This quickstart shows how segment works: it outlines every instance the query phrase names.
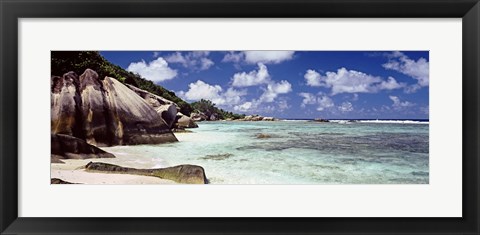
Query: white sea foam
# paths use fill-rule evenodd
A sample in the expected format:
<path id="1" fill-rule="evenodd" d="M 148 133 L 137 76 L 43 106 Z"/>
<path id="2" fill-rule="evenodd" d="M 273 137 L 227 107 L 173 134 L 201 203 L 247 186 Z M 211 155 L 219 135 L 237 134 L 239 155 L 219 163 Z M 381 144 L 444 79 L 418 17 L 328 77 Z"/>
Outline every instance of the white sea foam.
<path id="1" fill-rule="evenodd" d="M 346 124 L 359 123 L 366 123 L 393 124 L 429 124 L 429 121 L 406 120 L 381 120 L 377 119 L 365 120 L 356 120 L 348 119 L 350 120 L 338 119 L 329 119 L 328 121 L 332 123 Z M 314 120 L 308 119 L 284 119 L 280 121 L 291 122 L 314 122 Z"/>
<path id="2" fill-rule="evenodd" d="M 364 123 L 380 123 L 397 124 L 429 124 L 429 121 L 424 121 L 406 120 L 359 120 L 355 122 Z"/>

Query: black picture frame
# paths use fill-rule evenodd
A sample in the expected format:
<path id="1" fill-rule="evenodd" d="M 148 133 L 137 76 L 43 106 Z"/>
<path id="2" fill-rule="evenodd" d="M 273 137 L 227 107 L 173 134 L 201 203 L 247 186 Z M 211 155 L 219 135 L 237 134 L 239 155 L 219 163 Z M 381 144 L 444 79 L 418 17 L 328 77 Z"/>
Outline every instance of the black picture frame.
<path id="1" fill-rule="evenodd" d="M 0 122 L 0 191 L 1 195 L 0 230 L 1 234 L 87 234 L 197 234 L 281 234 L 373 234 L 479 234 L 479 180 L 480 176 L 479 157 L 479 131 L 480 27 L 480 5 L 478 0 L 272 0 L 145 0 L 141 1 L 129 0 L 110 1 L 78 0 L 0 0 L 1 27 L 0 32 L 1 37 Z M 462 85 L 463 147 L 462 218 L 32 218 L 18 217 L 18 92 L 18 28 L 17 19 L 22 18 L 49 18 L 51 17 L 81 18 L 182 17 L 257 17 L 262 18 L 321 17 L 350 18 L 355 17 L 384 18 L 462 18 L 463 56 L 463 72 Z"/>

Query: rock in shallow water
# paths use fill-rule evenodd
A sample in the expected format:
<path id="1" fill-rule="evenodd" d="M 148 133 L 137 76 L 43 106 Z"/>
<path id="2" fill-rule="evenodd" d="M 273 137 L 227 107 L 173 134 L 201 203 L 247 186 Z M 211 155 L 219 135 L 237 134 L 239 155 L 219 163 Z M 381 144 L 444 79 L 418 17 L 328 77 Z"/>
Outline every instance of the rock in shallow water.
<path id="1" fill-rule="evenodd" d="M 261 134 L 257 134 L 256 137 L 256 138 L 261 139 L 269 138 L 273 137 L 269 134 L 259 133 Z"/>
<path id="2" fill-rule="evenodd" d="M 96 172 L 117 173 L 151 176 L 175 181 L 175 182 L 187 184 L 207 184 L 208 182 L 203 168 L 199 166 L 193 165 L 182 165 L 171 167 L 166 168 L 148 169 L 139 169 L 133 168 L 123 167 L 116 165 L 98 162 L 91 162 L 86 165 L 86 171 Z"/>
<path id="3" fill-rule="evenodd" d="M 224 160 L 229 158 L 233 156 L 233 154 L 227 153 L 223 154 L 209 155 L 207 155 L 204 157 L 199 158 L 199 159 L 206 160 Z"/>

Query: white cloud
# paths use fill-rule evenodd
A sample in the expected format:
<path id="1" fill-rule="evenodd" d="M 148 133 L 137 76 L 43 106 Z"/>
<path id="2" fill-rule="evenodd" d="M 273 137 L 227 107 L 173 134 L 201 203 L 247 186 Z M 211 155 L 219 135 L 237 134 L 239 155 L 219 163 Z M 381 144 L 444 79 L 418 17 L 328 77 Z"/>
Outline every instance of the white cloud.
<path id="1" fill-rule="evenodd" d="M 184 67 L 189 69 L 193 71 L 207 70 L 208 69 L 215 64 L 214 63 L 214 62 L 208 58 L 209 52 L 205 51 L 195 51 L 191 52 L 185 53 L 178 52 L 168 55 L 165 58 L 166 61 L 170 63 L 178 63 L 182 65 Z"/>
<path id="2" fill-rule="evenodd" d="M 200 70 L 206 70 L 215 64 L 214 63 L 212 60 L 211 60 L 207 58 L 201 58 L 200 61 L 201 67 L 200 65 Z"/>
<path id="3" fill-rule="evenodd" d="M 387 81 L 385 81 L 380 77 L 353 70 L 348 70 L 345 68 L 341 68 L 334 72 L 328 72 L 323 76 L 314 70 L 307 70 L 304 76 L 308 86 L 331 88 L 331 94 L 334 95 L 342 93 L 375 93 L 381 90 L 388 90 L 397 89 L 403 87 L 404 83 L 398 83 L 393 77 L 389 77 Z"/>
<path id="4" fill-rule="evenodd" d="M 319 95 L 321 96 L 317 97 L 318 108 L 317 106 L 317 111 L 322 111 L 329 108 L 333 108 L 335 106 L 333 100 L 329 97 L 325 95 L 321 94 Z"/>
<path id="5" fill-rule="evenodd" d="M 228 88 L 227 91 L 222 94 L 223 98 L 224 97 L 226 104 L 230 105 L 234 105 L 239 103 L 242 101 L 242 97 L 248 94 L 246 90 L 237 90 L 232 88 Z"/>
<path id="6" fill-rule="evenodd" d="M 250 110 L 252 108 L 253 104 L 252 102 L 246 102 L 240 105 L 234 106 L 234 109 L 235 111 L 246 112 Z"/>
<path id="7" fill-rule="evenodd" d="M 222 90 L 221 86 L 217 85 L 211 85 L 204 82 L 200 80 L 198 80 L 194 83 L 190 83 L 189 85 L 189 89 L 188 91 L 184 93 L 185 98 L 189 100 L 195 100 L 206 99 L 211 100 L 214 104 L 224 103 L 224 101 L 221 97 L 220 92 L 221 94 Z"/>
<path id="8" fill-rule="evenodd" d="M 413 78 L 418 81 L 416 85 L 406 90 L 408 92 L 413 92 L 421 88 L 429 85 L 429 62 L 424 58 L 420 58 L 416 61 L 411 59 L 407 56 L 401 52 L 395 52 L 387 56 L 391 57 L 387 63 L 383 64 L 383 67 L 388 70 L 393 70 L 406 75 Z"/>
<path id="9" fill-rule="evenodd" d="M 397 110 L 404 109 L 415 105 L 416 104 L 406 101 L 404 101 L 402 102 L 399 97 L 395 96 L 389 96 L 390 100 L 393 102 L 392 107 Z"/>
<path id="10" fill-rule="evenodd" d="M 275 101 L 281 94 L 286 94 L 292 91 L 291 84 L 287 81 L 283 80 L 278 83 L 271 81 L 264 90 L 261 96 L 257 99 L 253 99 L 250 101 L 234 107 L 234 110 L 243 112 L 250 111 L 254 111 L 258 112 L 263 111 L 265 112 L 282 111 L 291 107 L 286 100 L 282 99 L 275 103 L 277 106 L 271 105 L 261 105 L 267 103 L 271 103 Z"/>
<path id="11" fill-rule="evenodd" d="M 424 114 L 429 115 L 429 106 L 425 106 L 420 108 L 420 112 L 422 112 Z"/>
<path id="12" fill-rule="evenodd" d="M 303 92 L 298 94 L 303 98 L 301 106 L 302 108 L 306 107 L 306 105 L 316 104 L 317 102 L 316 96 L 310 93 L 307 93 Z"/>
<path id="13" fill-rule="evenodd" d="M 317 72 L 314 70 L 310 70 L 310 69 L 305 73 L 304 77 L 307 83 L 307 85 L 315 87 L 318 86 L 322 86 L 321 79 L 321 75 Z"/>
<path id="14" fill-rule="evenodd" d="M 349 112 L 353 111 L 353 107 L 352 103 L 351 103 L 347 101 L 348 102 L 343 102 L 339 107 L 338 105 L 338 109 L 342 112 Z"/>
<path id="15" fill-rule="evenodd" d="M 308 105 L 318 105 L 317 107 L 317 111 L 322 111 L 335 107 L 335 105 L 332 99 L 328 96 L 322 93 L 319 93 L 318 96 L 311 93 L 307 93 L 303 92 L 298 94 L 303 98 L 301 106 L 301 107 L 305 107 Z"/>
<path id="16" fill-rule="evenodd" d="M 167 80 L 174 79 L 177 75 L 177 71 L 169 67 L 167 61 L 160 57 L 148 63 L 143 60 L 139 62 L 132 62 L 127 68 L 128 71 L 139 74 L 141 76 L 154 82 L 161 82 Z"/>
<path id="17" fill-rule="evenodd" d="M 232 86 L 237 87 L 243 87 L 254 86 L 267 83 L 270 82 L 270 75 L 269 75 L 267 67 L 263 64 L 262 63 L 258 63 L 258 71 L 254 70 L 247 73 L 246 72 L 238 73 L 234 74 L 233 78 L 232 79 Z"/>
<path id="18" fill-rule="evenodd" d="M 291 92 L 292 90 L 291 84 L 287 81 L 283 80 L 278 83 L 273 82 L 268 84 L 266 89 L 259 99 L 259 102 L 263 103 L 264 102 L 268 102 L 266 103 L 272 102 L 276 99 L 279 94 L 285 94 Z"/>
<path id="19" fill-rule="evenodd" d="M 294 51 L 246 51 L 244 52 L 245 56 L 245 62 L 253 64 L 258 63 L 273 64 L 277 64 L 292 59 L 294 54 Z"/>
<path id="20" fill-rule="evenodd" d="M 180 90 L 179 96 L 187 100 L 193 101 L 197 101 L 201 99 L 206 99 L 211 101 L 217 105 L 224 105 L 229 106 L 239 104 L 242 100 L 242 96 L 245 96 L 247 94 L 245 90 L 236 90 L 232 88 L 227 89 L 224 93 L 222 87 L 218 85 L 211 85 L 204 82 L 198 79 L 195 83 L 189 83 L 189 90 L 185 92 Z"/>
<path id="21" fill-rule="evenodd" d="M 277 64 L 293 59 L 295 51 L 244 51 L 242 52 L 230 52 L 226 54 L 222 60 L 222 62 L 228 62 L 239 63 L 244 61 L 245 63 L 252 64 L 262 63 L 265 64 Z"/>
<path id="22" fill-rule="evenodd" d="M 227 53 L 222 60 L 222 62 L 228 62 L 239 63 L 244 59 L 245 55 L 243 52 L 239 52 L 237 53 L 232 51 L 232 52 Z"/>
<path id="23" fill-rule="evenodd" d="M 378 89 L 383 90 L 391 90 L 398 89 L 406 86 L 405 85 L 404 83 L 399 83 L 392 77 L 388 77 L 387 81 L 383 81 L 378 85 Z"/>
<path id="24" fill-rule="evenodd" d="M 278 109 L 278 111 L 282 112 L 283 111 L 291 108 L 291 105 L 288 104 L 287 100 L 283 99 L 281 101 L 280 99 L 277 103 Z"/>

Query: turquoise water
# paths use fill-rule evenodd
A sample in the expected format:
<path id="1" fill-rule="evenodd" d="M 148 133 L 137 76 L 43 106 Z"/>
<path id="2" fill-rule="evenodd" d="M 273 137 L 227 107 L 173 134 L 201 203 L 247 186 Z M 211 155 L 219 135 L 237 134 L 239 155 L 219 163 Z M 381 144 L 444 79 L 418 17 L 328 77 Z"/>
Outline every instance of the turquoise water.
<path id="1" fill-rule="evenodd" d="M 184 133 L 176 134 L 180 142 L 160 145 L 126 146 L 114 147 L 104 149 L 115 154 L 124 154 L 136 156 L 142 159 L 152 159 L 152 167 L 163 167 L 184 164 L 193 164 L 203 166 L 211 184 L 427 184 L 429 180 L 429 124 L 365 123 L 342 124 L 338 123 L 321 123 L 302 121 L 250 122 L 221 121 L 199 123 L 199 128 L 191 129 L 194 133 Z M 259 134 L 267 135 L 271 138 L 257 138 Z"/>

